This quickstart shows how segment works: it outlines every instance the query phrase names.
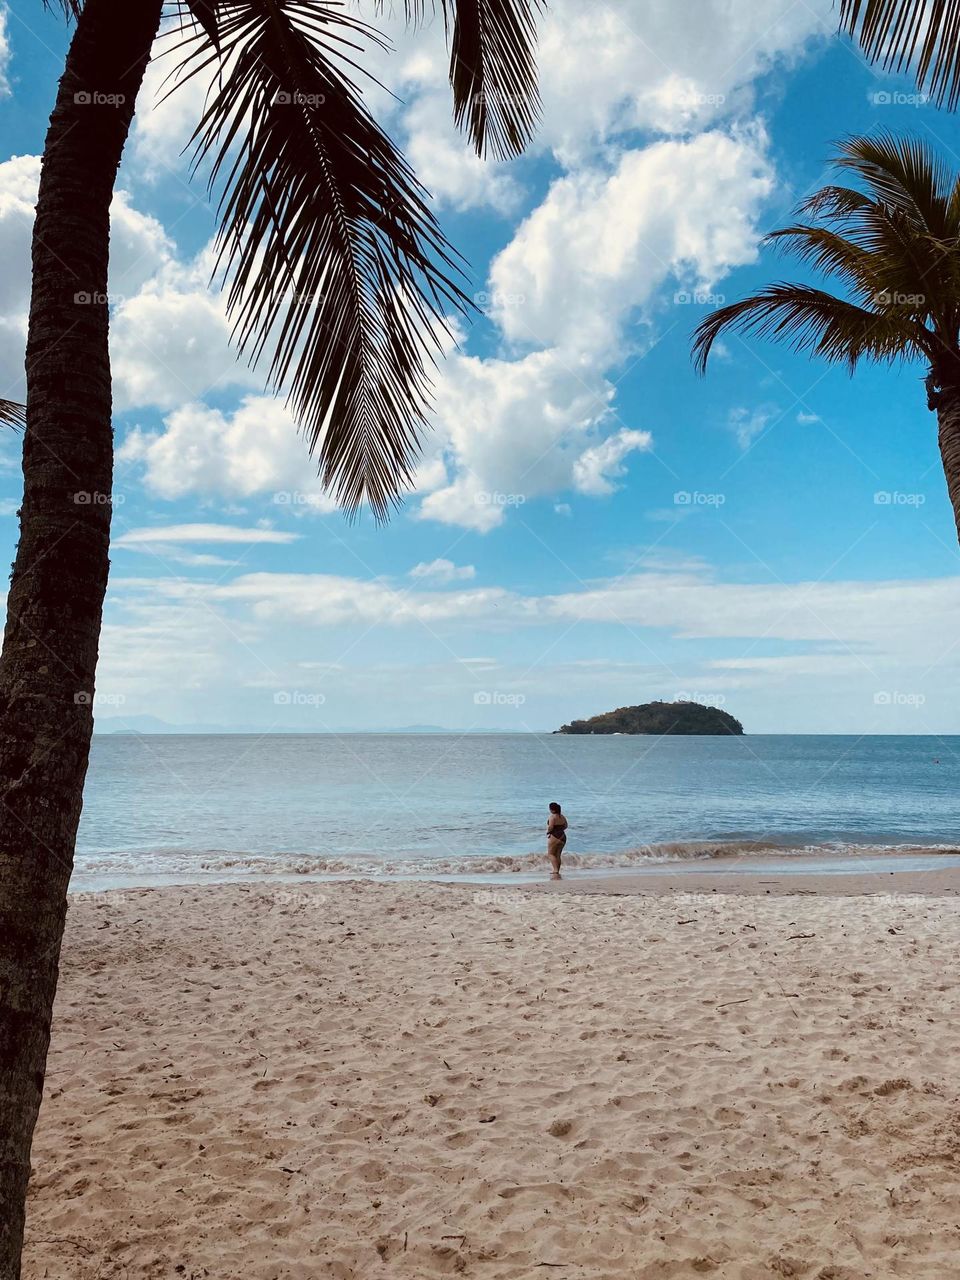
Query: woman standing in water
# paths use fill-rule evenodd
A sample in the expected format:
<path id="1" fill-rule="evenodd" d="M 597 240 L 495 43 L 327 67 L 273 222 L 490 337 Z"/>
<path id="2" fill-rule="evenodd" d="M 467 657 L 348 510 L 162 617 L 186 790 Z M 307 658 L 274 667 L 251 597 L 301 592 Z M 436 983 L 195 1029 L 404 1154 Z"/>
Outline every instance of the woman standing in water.
<path id="1" fill-rule="evenodd" d="M 557 880 L 561 879 L 560 871 L 562 854 L 566 841 L 567 820 L 562 813 L 560 804 L 552 801 L 549 805 L 550 812 L 547 823 L 547 852 L 552 868 L 551 879 Z"/>

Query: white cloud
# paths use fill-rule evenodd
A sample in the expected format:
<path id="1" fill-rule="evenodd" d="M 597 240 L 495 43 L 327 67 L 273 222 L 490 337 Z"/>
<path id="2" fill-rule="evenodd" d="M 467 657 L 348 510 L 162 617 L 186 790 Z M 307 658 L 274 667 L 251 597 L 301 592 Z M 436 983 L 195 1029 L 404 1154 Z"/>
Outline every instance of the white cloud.
<path id="1" fill-rule="evenodd" d="M 730 410 L 728 417 L 729 425 L 734 434 L 741 449 L 746 450 L 761 436 L 778 414 L 776 407 L 762 407 L 751 409 L 744 407 L 735 407 Z"/>
<path id="2" fill-rule="evenodd" d="M 111 356 L 119 410 L 150 406 L 171 409 L 228 387 L 261 388 L 264 380 L 253 375 L 229 345 L 229 327 L 220 298 L 201 288 L 183 289 L 156 283 L 121 304 L 111 321 Z"/>
<path id="3" fill-rule="evenodd" d="M 508 339 L 613 359 L 621 353 L 624 327 L 633 312 L 651 301 L 657 289 L 672 275 L 706 288 L 733 268 L 757 259 L 757 216 L 776 185 L 763 130 L 756 126 L 733 133 L 709 132 L 690 140 L 671 140 L 623 153 L 611 172 L 593 169 L 557 179 L 542 204 L 522 223 L 510 244 L 494 259 L 490 274 L 494 314 Z"/>
<path id="4" fill-rule="evenodd" d="M 409 576 L 416 579 L 433 581 L 439 583 L 449 583 L 455 581 L 471 580 L 475 577 L 476 571 L 473 565 L 458 566 L 448 559 L 439 558 L 429 562 L 422 562 L 413 567 L 409 572 Z"/>
<path id="5" fill-rule="evenodd" d="M 597 143 L 635 129 L 681 132 L 701 128 L 719 116 L 751 107 L 746 85 L 781 60 L 796 57 L 813 36 L 833 33 L 837 22 L 829 0 L 798 4 L 791 0 L 758 0 L 734 5 L 727 0 L 698 0 L 695 12 L 674 0 L 648 0 L 640 7 L 635 0 L 611 0 L 586 7 L 577 0 L 554 0 L 541 23 L 539 50 L 544 107 L 541 138 L 568 166 L 577 162 Z"/>
<path id="6" fill-rule="evenodd" d="M 960 606 L 960 577 L 918 580 L 755 583 L 717 581 L 711 571 L 690 564 L 678 569 L 653 569 L 599 581 L 575 591 L 528 595 L 498 587 L 461 587 L 454 583 L 425 589 L 395 586 L 385 579 L 361 579 L 310 573 L 249 573 L 216 585 L 175 580 L 115 580 L 114 591 L 148 593 L 150 598 L 188 601 L 197 598 L 243 607 L 247 620 L 298 622 L 324 630 L 352 623 L 401 627 L 465 623 L 471 636 L 478 631 L 519 633 L 525 627 L 555 627 L 558 622 L 663 630 L 678 641 L 711 639 L 742 642 L 749 647 L 732 657 L 711 660 L 713 670 L 776 673 L 790 666 L 753 648 L 778 642 L 807 645 L 806 656 L 852 658 L 862 673 L 897 672 L 905 663 L 960 666 L 960 654 L 949 645 L 950 621 Z"/>
<path id="7" fill-rule="evenodd" d="M 637 344 L 626 332 L 630 320 L 655 315 L 657 291 L 670 276 L 688 277 L 703 285 L 756 257 L 758 215 L 774 186 L 763 131 L 756 127 L 729 134 L 714 131 L 691 140 L 670 141 L 621 155 L 611 170 L 561 177 L 491 265 L 490 283 L 491 312 L 508 341 L 543 348 L 514 358 L 449 355 L 436 390 L 436 450 L 420 478 L 420 516 L 485 532 L 501 524 L 507 514 L 530 499 L 575 489 L 598 497 L 612 492 L 629 452 L 651 448 L 650 431 L 618 423 L 613 409 L 614 387 L 605 374 Z"/>
<path id="8" fill-rule="evenodd" d="M 625 474 L 624 460 L 632 451 L 646 451 L 652 447 L 652 437 L 649 432 L 634 430 L 622 429 L 598 445 L 586 449 L 574 463 L 573 477 L 576 488 L 584 494 L 599 496 L 612 494 L 618 486 L 613 482 Z"/>
<path id="9" fill-rule="evenodd" d="M 8 11 L 5 5 L 0 7 L 0 98 L 8 96 L 11 91 L 7 75 L 12 54 L 8 32 Z"/>
<path id="10" fill-rule="evenodd" d="M 230 543 L 253 544 L 286 544 L 296 541 L 301 535 L 267 528 L 245 528 L 220 524 L 205 524 L 197 523 L 168 526 L 154 526 L 134 529 L 127 532 L 114 542 L 114 546 L 129 547 L 154 544 L 191 543 L 221 544 Z"/>
<path id="11" fill-rule="evenodd" d="M 313 463 L 288 410 L 275 398 L 247 396 L 232 414 L 195 403 L 187 404 L 165 417 L 163 431 L 153 432 L 137 428 L 130 432 L 117 452 L 120 463 L 143 466 L 143 480 L 149 490 L 169 500 L 191 494 L 245 499 L 256 494 L 273 494 L 276 504 L 297 514 L 306 511 L 332 511 L 336 504 L 323 492 Z"/>
<path id="12" fill-rule="evenodd" d="M 554 494 L 574 485 L 574 467 L 584 449 L 597 442 L 602 424 L 607 421 L 614 388 L 596 371 L 567 361 L 557 351 L 542 351 L 515 361 L 458 356 L 448 358 L 437 388 L 435 412 L 437 427 L 435 444 L 446 464 L 430 473 L 436 487 L 424 497 L 419 510 L 420 516 L 485 532 L 501 524 L 507 514 L 535 497 Z"/>
<path id="13" fill-rule="evenodd" d="M 31 240 L 40 171 L 40 156 L 16 156 L 0 164 L 0 259 L 5 265 L 0 277 L 0 387 L 0 395 L 23 398 L 23 356 L 30 291 Z M 126 190 L 117 191 L 111 207 L 111 250 L 109 296 L 115 304 L 136 294 L 150 278 L 170 264 L 174 246 L 159 221 L 135 209 Z M 118 387 L 118 399 L 123 400 L 123 384 Z"/>

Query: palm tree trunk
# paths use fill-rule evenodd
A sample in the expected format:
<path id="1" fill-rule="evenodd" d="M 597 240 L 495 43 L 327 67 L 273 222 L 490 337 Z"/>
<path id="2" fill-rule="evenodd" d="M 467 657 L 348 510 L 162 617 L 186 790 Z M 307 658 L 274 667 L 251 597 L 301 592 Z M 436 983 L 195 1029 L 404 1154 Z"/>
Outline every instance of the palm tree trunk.
<path id="1" fill-rule="evenodd" d="M 18 1280 L 31 1143 L 41 1099 L 69 882 L 92 729 L 92 703 L 103 599 L 107 581 L 113 453 L 108 335 L 107 279 L 110 205 L 119 162 L 161 14 L 162 0 L 87 0 L 71 46 L 47 135 L 33 241 L 33 284 L 27 348 L 27 417 L 21 533 L 11 584 L 0 668 L 0 1280 Z"/>
<path id="2" fill-rule="evenodd" d="M 960 388 L 947 385 L 936 392 L 933 402 L 938 418 L 938 438 L 943 468 L 947 483 L 948 492 L 953 510 L 958 539 L 960 541 Z"/>

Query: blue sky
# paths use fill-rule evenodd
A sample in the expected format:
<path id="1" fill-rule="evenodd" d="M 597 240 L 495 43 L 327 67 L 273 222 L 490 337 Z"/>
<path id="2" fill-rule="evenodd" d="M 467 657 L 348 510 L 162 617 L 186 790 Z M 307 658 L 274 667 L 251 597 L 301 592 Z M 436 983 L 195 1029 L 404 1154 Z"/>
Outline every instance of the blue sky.
<path id="1" fill-rule="evenodd" d="M 876 73 L 837 35 L 830 0 L 702 0 L 696 32 L 672 0 L 584 5 L 558 0 L 542 25 L 544 128 L 529 157 L 502 167 L 473 159 L 450 126 L 441 31 L 387 27 L 395 52 L 370 54 L 370 66 L 398 98 L 370 89 L 371 104 L 417 165 L 447 232 L 467 258 L 486 316 L 463 333 L 439 373 L 434 424 L 415 491 L 388 527 L 346 522 L 323 495 L 290 416 L 231 355 L 220 298 L 207 290 L 212 214 L 179 155 L 198 107 L 197 84 L 156 105 L 166 60 L 151 69 L 118 185 L 111 292 L 118 449 L 114 550 L 96 706 L 102 728 L 162 721 L 283 730 L 370 728 L 426 723 L 452 728 L 544 729 L 615 706 L 683 695 L 723 705 L 755 732 L 952 732 L 957 726 L 957 547 L 919 368 L 864 369 L 855 379 L 766 342 L 727 340 L 704 381 L 691 368 L 688 334 L 712 302 L 798 271 L 757 246 L 823 178 L 832 142 L 849 133 L 891 128 L 928 135 L 960 169 L 958 120 L 919 98 L 911 83 Z M 62 22 L 31 0 L 0 6 L 0 250 L 9 269 L 0 285 L 0 394 L 20 395 L 30 227 L 39 152 L 68 37 Z M 8 439 L 0 463 L 0 535 L 13 557 L 19 480 L 16 440 Z"/>

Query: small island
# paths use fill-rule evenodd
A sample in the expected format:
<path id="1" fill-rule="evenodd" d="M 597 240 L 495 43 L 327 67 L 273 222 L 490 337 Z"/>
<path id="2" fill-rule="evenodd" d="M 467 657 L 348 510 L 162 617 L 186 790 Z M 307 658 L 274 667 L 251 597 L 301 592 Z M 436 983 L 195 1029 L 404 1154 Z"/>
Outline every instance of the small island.
<path id="1" fill-rule="evenodd" d="M 742 735 L 744 731 L 741 723 L 728 713 L 715 707 L 687 701 L 669 702 L 656 701 L 645 704 L 621 708 L 583 720 L 576 720 L 554 732 L 564 734 L 695 735 Z"/>

